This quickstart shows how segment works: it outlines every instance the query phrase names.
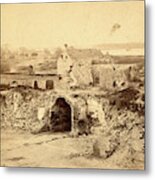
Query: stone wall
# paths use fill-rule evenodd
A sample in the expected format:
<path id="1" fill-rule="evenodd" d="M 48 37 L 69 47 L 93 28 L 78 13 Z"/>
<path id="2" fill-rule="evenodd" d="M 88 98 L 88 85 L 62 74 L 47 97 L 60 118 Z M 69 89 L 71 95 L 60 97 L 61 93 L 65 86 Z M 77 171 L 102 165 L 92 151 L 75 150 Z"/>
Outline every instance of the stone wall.
<path id="1" fill-rule="evenodd" d="M 97 80 L 96 83 L 97 85 L 105 90 L 124 89 L 128 87 L 128 78 L 126 73 L 130 66 L 133 66 L 130 64 L 131 65 L 127 65 L 107 64 L 101 64 L 99 65 L 93 65 L 92 68 L 92 72 L 94 81 Z"/>
<path id="2" fill-rule="evenodd" d="M 56 76 L 44 75 L 32 75 L 16 74 L 1 74 L 1 85 L 8 85 L 12 86 L 12 83 L 15 82 L 17 83 L 15 84 L 22 86 L 26 86 L 34 88 L 34 82 L 37 81 L 38 87 L 38 88 L 42 89 L 46 89 L 46 81 L 51 80 L 53 81 L 53 83 L 55 86 L 56 87 L 58 86 L 57 81 L 58 78 Z"/>
<path id="3" fill-rule="evenodd" d="M 93 95 L 87 95 L 82 93 L 78 95 L 74 93 L 66 94 L 58 92 L 50 91 L 42 91 L 30 89 L 15 88 L 2 94 L 3 99 L 1 115 L 2 119 L 2 127 L 8 127 L 17 128 L 32 132 L 39 132 L 45 124 L 49 122 L 50 113 L 55 102 L 58 98 L 63 97 L 70 106 L 72 111 L 72 132 L 80 131 L 79 123 L 80 119 L 83 124 L 84 122 L 85 129 L 80 129 L 84 133 L 88 134 L 91 130 L 91 126 L 95 124 L 99 124 L 103 127 L 105 125 L 104 112 L 102 108 L 104 99 L 101 100 L 100 98 Z"/>

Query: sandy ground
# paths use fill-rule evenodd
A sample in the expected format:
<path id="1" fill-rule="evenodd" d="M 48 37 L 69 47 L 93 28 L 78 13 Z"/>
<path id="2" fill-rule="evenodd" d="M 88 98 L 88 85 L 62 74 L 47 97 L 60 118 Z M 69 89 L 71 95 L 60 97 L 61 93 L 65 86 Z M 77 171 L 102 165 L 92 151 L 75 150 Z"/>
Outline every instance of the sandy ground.
<path id="1" fill-rule="evenodd" d="M 2 130 L 1 139 L 2 143 L 1 152 L 1 165 L 4 166 L 32 167 L 51 167 L 58 168 L 56 167 L 63 168 L 89 168 L 112 169 L 122 169 L 120 168 L 127 169 L 124 167 L 118 166 L 115 159 L 115 155 L 111 158 L 105 160 L 88 156 L 90 153 L 93 140 L 93 136 L 72 137 L 68 134 L 56 133 L 55 134 L 49 133 L 44 133 L 35 135 L 18 131 L 19 132 L 5 130 L 5 134 Z"/>

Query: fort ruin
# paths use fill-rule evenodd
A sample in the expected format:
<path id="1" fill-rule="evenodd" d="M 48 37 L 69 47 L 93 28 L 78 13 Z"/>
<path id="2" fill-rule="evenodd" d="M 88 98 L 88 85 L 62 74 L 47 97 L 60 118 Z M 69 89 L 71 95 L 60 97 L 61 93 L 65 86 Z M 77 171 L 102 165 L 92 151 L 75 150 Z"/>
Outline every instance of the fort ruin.
<path id="1" fill-rule="evenodd" d="M 31 67 L 31 71 L 33 68 L 33 73 L 29 71 L 26 73 L 6 73 L 1 75 L 1 85 L 4 85 L 11 89 L 6 95 L 6 101 L 3 106 L 2 120 L 4 117 L 3 126 L 7 122 L 11 126 L 15 126 L 19 128 L 27 130 L 34 133 L 46 131 L 68 131 L 73 133 L 86 134 L 92 133 L 93 126 L 98 126 L 99 124 L 104 129 L 107 123 L 105 117 L 106 111 L 105 109 L 109 106 L 110 100 L 106 97 L 115 92 L 124 90 L 130 87 L 130 78 L 132 74 L 131 68 L 134 68 L 135 64 L 120 65 L 114 63 L 113 57 L 108 54 L 104 56 L 99 50 L 87 49 L 81 50 L 65 46 L 63 50 L 62 48 L 57 55 L 57 68 L 54 74 L 39 73 L 35 72 L 35 67 Z M 6 93 L 2 91 L 1 96 Z"/>

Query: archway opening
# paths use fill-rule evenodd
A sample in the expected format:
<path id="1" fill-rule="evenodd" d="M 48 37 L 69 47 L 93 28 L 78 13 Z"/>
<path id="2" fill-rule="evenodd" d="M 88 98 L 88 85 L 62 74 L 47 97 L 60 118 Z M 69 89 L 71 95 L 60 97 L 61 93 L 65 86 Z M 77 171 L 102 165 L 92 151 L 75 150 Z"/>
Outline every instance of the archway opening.
<path id="1" fill-rule="evenodd" d="M 51 131 L 56 132 L 62 132 L 71 131 L 72 120 L 70 119 L 72 118 L 71 113 L 71 109 L 70 105 L 66 102 L 65 98 L 58 98 L 52 108 L 51 114 L 50 117 L 50 121 Z"/>

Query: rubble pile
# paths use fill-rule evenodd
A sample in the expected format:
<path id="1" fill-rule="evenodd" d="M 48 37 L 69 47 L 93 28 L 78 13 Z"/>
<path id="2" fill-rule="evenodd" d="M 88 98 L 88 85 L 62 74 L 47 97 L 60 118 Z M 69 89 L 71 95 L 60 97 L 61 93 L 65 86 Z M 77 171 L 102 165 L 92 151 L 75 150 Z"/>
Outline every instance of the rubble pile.
<path id="1" fill-rule="evenodd" d="M 144 130 L 145 132 L 144 125 L 144 106 L 138 104 L 136 99 L 140 97 L 145 100 L 142 98 L 143 94 L 140 95 L 141 91 L 130 89 L 125 90 L 127 91 L 118 92 L 116 96 L 116 93 L 114 99 L 114 95 L 109 98 L 109 104 L 106 108 L 105 118 L 107 123 L 107 125 L 95 138 L 92 155 L 99 158 L 106 159 L 113 159 L 117 165 L 122 166 L 126 168 L 133 168 L 139 166 L 143 166 L 144 158 Z M 138 107 L 138 109 L 132 109 L 131 106 L 135 103 Z M 144 105 L 144 100 L 142 104 Z"/>

